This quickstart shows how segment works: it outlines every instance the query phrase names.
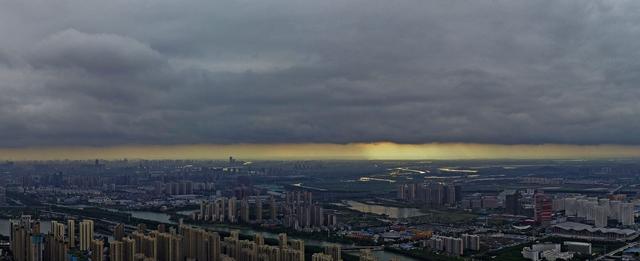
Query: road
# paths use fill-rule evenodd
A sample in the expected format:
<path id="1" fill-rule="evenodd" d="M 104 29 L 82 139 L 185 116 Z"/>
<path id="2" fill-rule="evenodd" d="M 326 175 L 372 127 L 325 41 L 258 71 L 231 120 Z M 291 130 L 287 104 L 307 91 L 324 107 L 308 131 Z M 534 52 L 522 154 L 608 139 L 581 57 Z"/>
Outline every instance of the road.
<path id="1" fill-rule="evenodd" d="M 595 259 L 598 260 L 603 260 L 604 258 L 613 256 L 618 253 L 624 251 L 625 249 L 637 246 L 640 242 L 632 242 L 622 247 L 605 254 Z"/>

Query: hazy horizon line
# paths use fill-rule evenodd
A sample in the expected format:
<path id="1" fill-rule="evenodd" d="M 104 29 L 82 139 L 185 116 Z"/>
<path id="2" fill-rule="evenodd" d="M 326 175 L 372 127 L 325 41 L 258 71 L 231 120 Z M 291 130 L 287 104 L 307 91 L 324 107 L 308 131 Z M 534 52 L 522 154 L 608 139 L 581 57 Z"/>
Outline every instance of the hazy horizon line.
<path id="1" fill-rule="evenodd" d="M 372 142 L 370 143 L 351 143 L 343 144 L 321 143 L 273 144 L 193 144 L 171 145 L 125 145 L 103 146 L 65 146 L 10 148 L 0 148 L 0 159 L 15 161 L 46 160 L 77 160 L 104 159 L 108 160 L 123 159 L 159 160 L 166 159 L 213 160 L 226 159 L 230 156 L 247 160 L 415 160 L 434 160 L 529 159 L 595 159 L 640 158 L 640 145 L 619 145 L 611 144 L 589 145 L 559 144 L 499 144 L 477 143 L 438 143 L 404 144 L 389 142 Z"/>

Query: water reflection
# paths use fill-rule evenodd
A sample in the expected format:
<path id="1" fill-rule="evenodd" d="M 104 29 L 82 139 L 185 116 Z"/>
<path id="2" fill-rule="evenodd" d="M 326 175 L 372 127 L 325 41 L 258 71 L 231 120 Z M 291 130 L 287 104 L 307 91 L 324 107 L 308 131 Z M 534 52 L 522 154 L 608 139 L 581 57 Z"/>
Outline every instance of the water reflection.
<path id="1" fill-rule="evenodd" d="M 360 212 L 377 214 L 382 215 L 386 215 L 391 218 L 406 218 L 419 216 L 426 215 L 418 209 L 414 208 L 403 208 L 383 206 L 381 205 L 367 204 L 355 201 L 348 200 L 342 202 L 350 209 L 355 210 Z"/>
<path id="2" fill-rule="evenodd" d="M 144 211 L 120 211 L 122 212 L 131 214 L 134 218 L 147 220 L 170 224 L 174 224 L 176 223 L 170 220 L 170 215 L 163 213 L 152 212 Z"/>
<path id="3" fill-rule="evenodd" d="M 88 208 L 99 208 L 105 210 L 122 213 L 126 213 L 131 214 L 131 216 L 135 218 L 153 221 L 170 224 L 174 224 L 176 223 L 170 220 L 170 215 L 163 213 L 154 212 L 146 211 L 121 210 L 113 208 L 109 208 L 101 207 L 86 205 L 56 205 L 62 207 L 81 209 Z"/>

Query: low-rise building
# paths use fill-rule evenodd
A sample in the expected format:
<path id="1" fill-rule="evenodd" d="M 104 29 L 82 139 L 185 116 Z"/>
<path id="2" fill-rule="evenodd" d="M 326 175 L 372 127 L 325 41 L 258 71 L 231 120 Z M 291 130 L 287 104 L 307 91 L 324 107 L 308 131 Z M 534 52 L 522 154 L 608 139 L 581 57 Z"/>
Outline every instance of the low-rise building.
<path id="1" fill-rule="evenodd" d="M 524 247 L 521 253 L 525 259 L 528 259 L 534 261 L 543 260 L 547 260 L 551 261 L 556 260 L 568 260 L 573 258 L 573 253 L 569 252 L 562 252 L 561 249 L 560 244 L 555 244 L 546 243 L 542 244 L 535 244 L 530 247 Z"/>
<path id="2" fill-rule="evenodd" d="M 572 222 L 563 222 L 552 226 L 551 231 L 554 236 L 587 240 L 619 241 L 627 241 L 632 240 L 638 237 L 638 231 L 631 229 L 605 228 L 596 228 L 592 226 L 580 223 Z"/>
<path id="3" fill-rule="evenodd" d="M 583 254 L 591 255 L 592 253 L 592 245 L 591 243 L 583 242 L 577 242 L 567 241 L 563 243 L 563 244 L 568 252 L 573 252 Z"/>

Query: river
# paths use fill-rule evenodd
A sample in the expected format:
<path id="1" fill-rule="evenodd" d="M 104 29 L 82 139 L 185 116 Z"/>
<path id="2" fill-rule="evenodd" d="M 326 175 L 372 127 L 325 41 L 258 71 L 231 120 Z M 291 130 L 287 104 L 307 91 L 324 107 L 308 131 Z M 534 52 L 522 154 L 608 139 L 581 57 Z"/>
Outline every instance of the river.
<path id="1" fill-rule="evenodd" d="M 385 215 L 391 218 L 406 218 L 420 216 L 425 215 L 425 213 L 422 213 L 419 209 L 415 208 L 402 208 L 385 206 L 381 205 L 369 204 L 348 200 L 342 202 L 350 209 L 355 210 L 360 212 L 377 214 L 381 215 Z"/>

